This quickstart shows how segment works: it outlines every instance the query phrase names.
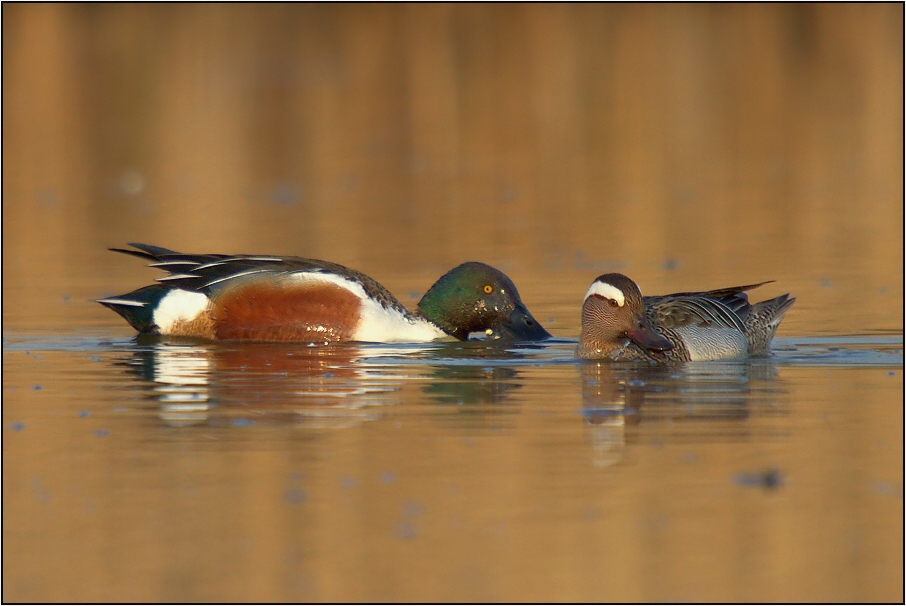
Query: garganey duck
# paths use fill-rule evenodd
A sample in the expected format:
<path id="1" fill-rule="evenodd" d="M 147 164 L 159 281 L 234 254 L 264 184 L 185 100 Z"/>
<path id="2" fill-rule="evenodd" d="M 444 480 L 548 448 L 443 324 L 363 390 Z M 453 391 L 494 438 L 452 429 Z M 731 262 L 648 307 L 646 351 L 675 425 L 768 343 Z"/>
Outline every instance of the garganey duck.
<path id="1" fill-rule="evenodd" d="M 389 342 L 425 342 L 449 336 L 465 341 L 472 332 L 485 332 L 489 338 L 525 341 L 543 340 L 551 336 L 533 317 L 522 302 L 513 282 L 502 272 L 484 263 L 466 262 L 443 275 L 422 298 L 413 314 L 385 288 L 367 275 L 335 263 L 305 258 L 262 255 L 186 254 L 151 245 L 129 243 L 134 249 L 109 249 L 153 261 L 150 266 L 170 272 L 156 283 L 120 296 L 96 300 L 124 317 L 140 333 L 195 337 L 216 340 L 242 340 L 320 343 L 342 341 Z"/>
<path id="2" fill-rule="evenodd" d="M 771 342 L 778 326 L 796 299 L 787 294 L 751 305 L 745 292 L 768 282 L 701 292 L 688 292 L 659 296 L 643 296 L 635 283 L 623 274 L 613 273 L 599 276 L 590 287 L 583 302 L 580 339 L 576 354 L 578 358 L 666 362 L 731 359 L 770 354 Z"/>

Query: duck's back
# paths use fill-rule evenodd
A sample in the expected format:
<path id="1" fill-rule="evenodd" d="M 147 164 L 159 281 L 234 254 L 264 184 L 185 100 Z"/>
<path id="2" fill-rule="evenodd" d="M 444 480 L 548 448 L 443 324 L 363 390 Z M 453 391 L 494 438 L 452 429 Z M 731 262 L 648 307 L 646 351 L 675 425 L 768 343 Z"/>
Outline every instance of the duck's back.
<path id="1" fill-rule="evenodd" d="M 121 315 L 140 332 L 199 337 L 220 340 L 307 341 L 357 340 L 361 341 L 430 340 L 445 335 L 440 329 L 413 315 L 384 286 L 362 273 L 335 263 L 305 258 L 258 255 L 185 254 L 159 247 L 142 244 L 129 244 L 138 250 L 110 249 L 153 261 L 150 266 L 170 272 L 155 284 L 127 294 L 97 301 Z"/>
<path id="2" fill-rule="evenodd" d="M 114 248 L 110 250 L 154 261 L 150 266 L 167 271 L 169 275 L 158 280 L 170 287 L 215 296 L 220 292 L 256 278 L 271 278 L 299 274 L 319 274 L 326 277 L 336 276 L 352 283 L 361 288 L 367 298 L 407 315 L 411 314 L 385 287 L 362 272 L 328 261 L 290 256 L 205 254 L 188 254 L 146 244 L 130 243 L 136 250 Z"/>
<path id="3" fill-rule="evenodd" d="M 690 292 L 659 296 L 644 297 L 647 319 L 674 345 L 674 349 L 656 354 L 671 361 L 692 360 L 715 360 L 741 358 L 750 355 L 766 355 L 770 350 L 770 343 L 784 315 L 796 300 L 786 295 L 752 305 L 748 301 L 747 292 L 768 282 L 701 292 Z"/>

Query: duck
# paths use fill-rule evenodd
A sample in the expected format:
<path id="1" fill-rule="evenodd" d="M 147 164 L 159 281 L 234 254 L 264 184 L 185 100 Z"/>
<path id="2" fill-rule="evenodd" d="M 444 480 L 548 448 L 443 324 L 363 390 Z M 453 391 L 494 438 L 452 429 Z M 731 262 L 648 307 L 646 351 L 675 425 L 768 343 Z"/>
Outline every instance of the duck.
<path id="1" fill-rule="evenodd" d="M 314 259 L 274 255 L 187 254 L 148 244 L 129 243 L 129 248 L 112 248 L 108 250 L 152 261 L 149 266 L 169 272 L 155 283 L 121 295 L 94 300 L 122 316 L 138 333 L 197 338 L 216 341 L 270 341 L 320 343 L 347 341 L 374 342 L 427 342 L 451 337 L 466 341 L 471 333 L 484 332 L 487 340 L 538 341 L 552 337 L 525 307 L 514 284 L 504 273 L 487 264 L 472 261 L 461 264 L 443 275 L 423 296 L 413 314 L 384 287 L 366 274 L 335 263 Z"/>
<path id="2" fill-rule="evenodd" d="M 581 330 L 576 356 L 583 359 L 640 360 L 658 363 L 710 360 L 725 360 L 769 355 L 771 343 L 778 326 L 795 301 L 788 293 L 772 299 L 750 304 L 746 292 L 773 281 L 700 292 L 686 292 L 657 296 L 643 296 L 637 284 L 623 274 L 609 273 L 596 278 L 585 295 L 581 314 Z"/>

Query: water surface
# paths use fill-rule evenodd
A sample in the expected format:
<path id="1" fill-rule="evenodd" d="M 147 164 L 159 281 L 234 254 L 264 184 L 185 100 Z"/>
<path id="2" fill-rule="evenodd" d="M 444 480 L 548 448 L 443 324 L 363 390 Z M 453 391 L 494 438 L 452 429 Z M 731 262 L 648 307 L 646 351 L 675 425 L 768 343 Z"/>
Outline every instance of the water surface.
<path id="1" fill-rule="evenodd" d="M 295 345 L 209 344 L 97 337 L 43 338 L 12 333 L 4 341 L 5 546 L 20 549 L 5 565 L 9 591 L 25 599 L 130 600 L 445 600 L 833 600 L 884 599 L 894 594 L 902 571 L 902 337 L 779 339 L 773 358 L 661 368 L 575 361 L 575 341 L 561 339 L 544 345 L 504 348 L 478 343 L 312 347 Z"/>

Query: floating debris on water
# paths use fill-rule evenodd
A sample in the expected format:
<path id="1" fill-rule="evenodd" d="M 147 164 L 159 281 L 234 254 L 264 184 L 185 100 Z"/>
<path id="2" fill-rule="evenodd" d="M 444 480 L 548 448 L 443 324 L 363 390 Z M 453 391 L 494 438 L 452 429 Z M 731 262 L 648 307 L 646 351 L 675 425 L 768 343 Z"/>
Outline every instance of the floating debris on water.
<path id="1" fill-rule="evenodd" d="M 764 488 L 769 490 L 777 488 L 781 486 L 785 483 L 785 478 L 779 469 L 772 468 L 761 472 L 744 472 L 736 474 L 733 480 L 736 485 L 746 487 Z"/>
<path id="2" fill-rule="evenodd" d="M 300 488 L 291 488 L 286 491 L 284 497 L 287 502 L 294 504 L 300 504 L 305 502 L 308 498 L 306 491 Z"/>

